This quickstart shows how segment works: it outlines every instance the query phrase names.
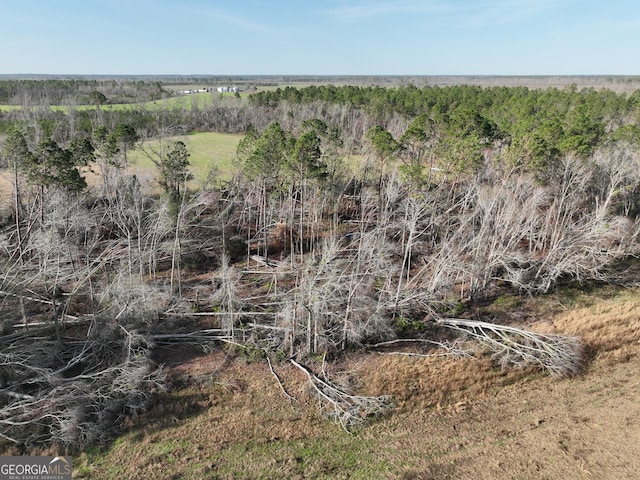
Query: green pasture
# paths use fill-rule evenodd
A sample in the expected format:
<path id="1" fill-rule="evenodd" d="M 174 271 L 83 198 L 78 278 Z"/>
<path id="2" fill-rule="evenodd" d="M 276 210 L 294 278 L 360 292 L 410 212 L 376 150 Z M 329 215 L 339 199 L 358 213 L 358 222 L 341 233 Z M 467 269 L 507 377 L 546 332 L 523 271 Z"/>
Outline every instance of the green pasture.
<path id="1" fill-rule="evenodd" d="M 190 109 L 194 107 L 200 108 L 204 108 L 207 104 L 211 102 L 213 96 L 221 95 L 214 91 L 213 93 L 197 93 L 179 96 L 153 101 L 146 102 L 138 104 L 126 104 L 106 105 L 100 108 L 107 109 L 111 107 L 115 109 L 126 109 L 136 107 L 143 107 L 150 110 L 161 109 Z"/>
<path id="2" fill-rule="evenodd" d="M 157 174 L 157 168 L 148 155 L 153 155 L 152 151 L 160 151 L 164 148 L 169 148 L 173 142 L 181 141 L 185 144 L 190 155 L 190 170 L 194 178 L 190 183 L 190 188 L 200 188 L 213 168 L 216 168 L 218 179 L 224 179 L 229 178 L 233 170 L 237 146 L 243 135 L 210 132 L 200 132 L 187 135 L 170 137 L 166 139 L 147 141 L 131 153 L 130 160 L 133 169 L 138 172 L 151 171 Z"/>
<path id="3" fill-rule="evenodd" d="M 6 112 L 10 111 L 17 110 L 21 109 L 21 106 L 15 105 L 0 105 L 0 112 Z"/>
<path id="4" fill-rule="evenodd" d="M 168 147 L 175 141 L 180 141 L 184 142 L 190 155 L 190 170 L 194 178 L 188 183 L 189 189 L 196 190 L 200 189 L 211 171 L 215 167 L 217 181 L 225 180 L 230 178 L 234 169 L 236 150 L 237 145 L 243 135 L 208 132 L 201 132 L 188 135 L 170 137 L 162 141 L 160 140 L 149 141 L 128 153 L 130 173 L 134 173 L 141 179 L 145 179 L 152 188 L 159 190 L 159 186 L 157 182 L 159 175 L 158 169 L 148 156 L 143 151 L 150 153 L 151 149 L 160 151 L 164 145 Z M 9 173 L 4 169 L 0 169 L 0 220 L 10 208 L 12 187 Z M 96 174 L 85 171 L 89 185 L 93 185 L 100 181 Z"/>

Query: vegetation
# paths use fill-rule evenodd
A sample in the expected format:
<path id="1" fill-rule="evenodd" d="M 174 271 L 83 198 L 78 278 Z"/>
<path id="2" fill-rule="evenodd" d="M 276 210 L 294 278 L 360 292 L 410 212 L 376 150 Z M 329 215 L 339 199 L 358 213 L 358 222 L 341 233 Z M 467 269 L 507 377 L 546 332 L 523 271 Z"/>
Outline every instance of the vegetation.
<path id="1" fill-rule="evenodd" d="M 17 105 L 23 107 L 35 106 L 72 105 L 98 105 L 140 102 L 160 99 L 170 95 L 160 82 L 133 81 L 69 79 L 45 79 L 43 80 L 0 80 L 0 104 Z"/>
<path id="2" fill-rule="evenodd" d="M 290 404 L 264 362 L 248 363 L 244 356 L 215 351 L 208 356 L 189 350 L 161 356 L 173 373 L 174 388 L 161 395 L 148 413 L 132 421 L 126 433 L 105 447 L 92 447 L 74 457 L 74 478 L 146 478 L 150 477 L 217 478 L 475 478 L 479 472 L 493 479 L 534 478 L 554 472 L 564 478 L 581 479 L 586 469 L 596 477 L 606 477 L 614 471 L 618 477 L 634 477 L 638 464 L 617 460 L 619 452 L 598 447 L 620 444 L 626 459 L 636 459 L 637 445 L 626 440 L 638 437 L 628 417 L 638 411 L 634 372 L 638 369 L 636 320 L 638 313 L 637 289 L 623 291 L 609 287 L 582 288 L 572 284 L 544 297 L 527 297 L 517 311 L 522 315 L 540 318 L 536 331 L 570 333 L 581 337 L 592 352 L 599 352 L 580 381 L 547 379 L 530 371 L 494 370 L 488 362 L 447 356 L 427 357 L 382 354 L 312 365 L 318 370 L 342 373 L 341 382 L 358 382 L 360 392 L 375 396 L 384 392 L 393 395 L 394 413 L 347 434 L 318 415 L 317 402 L 306 389 L 306 375 L 288 364 L 274 362 L 273 367 L 299 401 Z M 606 412 L 608 429 L 604 433 L 597 422 Z M 517 310 L 503 309 L 500 318 L 511 316 Z M 500 465 L 494 458 L 506 459 Z"/>
<path id="3" fill-rule="evenodd" d="M 322 411 L 347 431 L 389 412 L 394 400 L 384 392 L 357 392 L 358 386 L 326 374 L 316 360 L 338 360 L 353 352 L 392 352 L 420 357 L 445 356 L 483 361 L 487 355 L 499 369 L 538 370 L 564 377 L 580 374 L 587 360 L 582 341 L 572 335 L 533 333 L 516 320 L 475 318 L 480 305 L 495 299 L 544 295 L 569 282 L 626 285 L 634 282 L 633 259 L 639 253 L 640 163 L 637 96 L 602 90 L 453 87 L 317 87 L 275 89 L 244 98 L 211 96 L 209 103 L 107 110 L 108 90 L 96 91 L 97 83 L 42 83 L 42 95 L 87 94 L 96 108 L 59 110 L 25 107 L 2 114 L 2 161 L 12 185 L 1 234 L 0 306 L 5 334 L 0 341 L 0 435 L 18 450 L 54 445 L 73 450 L 108 440 L 128 416 L 142 414 L 158 393 L 171 387 L 155 357 L 158 348 L 184 349 L 186 344 L 241 353 L 268 364 L 271 378 L 291 402 L 299 401 L 275 370 L 284 363 L 303 374 Z M 209 165 L 208 178 L 193 189 L 192 152 L 187 131 L 237 132 L 234 165 L 223 172 Z M 142 155 L 155 170 L 159 189 L 149 189 L 131 162 Z M 10 87 L 26 93 L 37 91 L 30 81 Z M 162 91 L 162 85 L 134 85 L 141 92 Z"/>

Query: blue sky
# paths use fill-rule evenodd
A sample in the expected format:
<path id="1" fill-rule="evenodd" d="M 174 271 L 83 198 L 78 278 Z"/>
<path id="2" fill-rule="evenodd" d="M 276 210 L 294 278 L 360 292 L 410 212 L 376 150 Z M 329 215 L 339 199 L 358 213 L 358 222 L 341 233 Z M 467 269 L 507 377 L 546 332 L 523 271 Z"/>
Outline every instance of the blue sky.
<path id="1" fill-rule="evenodd" d="M 77 74 L 187 74 L 424 75 L 640 75 L 640 2 L 636 0 L 585 1 L 581 0 L 270 0 L 178 0 L 0 0 L 0 73 Z"/>

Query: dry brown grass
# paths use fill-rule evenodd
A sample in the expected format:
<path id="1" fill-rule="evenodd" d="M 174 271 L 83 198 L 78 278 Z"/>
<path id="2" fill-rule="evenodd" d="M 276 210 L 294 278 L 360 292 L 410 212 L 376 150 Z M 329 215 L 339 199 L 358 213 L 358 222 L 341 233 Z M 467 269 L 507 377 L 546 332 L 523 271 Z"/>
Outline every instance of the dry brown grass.
<path id="1" fill-rule="evenodd" d="M 392 395 L 395 404 L 401 410 L 410 410 L 417 407 L 440 410 L 458 409 L 467 403 L 479 400 L 500 387 L 520 381 L 530 376 L 531 372 L 513 370 L 501 371 L 494 366 L 489 358 L 470 358 L 458 360 L 445 358 L 426 358 L 412 359 L 397 357 L 369 356 L 362 363 L 360 381 L 366 393 L 370 395 Z"/>
<path id="2" fill-rule="evenodd" d="M 594 354 L 585 375 L 570 379 L 556 380 L 526 371 L 502 371 L 491 365 L 489 359 L 413 358 L 379 355 L 357 355 L 325 367 L 332 377 L 354 386 L 357 393 L 370 395 L 391 394 L 397 407 L 393 413 L 349 434 L 320 415 L 317 402 L 309 394 L 304 375 L 286 363 L 274 365 L 289 391 L 301 401 L 292 407 L 264 363 L 219 351 L 206 355 L 175 351 L 164 359 L 180 388 L 163 396 L 150 414 L 133 422 L 128 432 L 105 451 L 90 451 L 74 458 L 78 478 L 308 478 L 533 479 L 636 478 L 640 467 L 640 381 L 636 374 L 640 364 L 639 330 L 640 301 L 636 300 L 637 291 L 628 291 L 553 315 L 533 325 L 535 330 L 581 336 Z M 321 371 L 321 364 L 312 364 L 314 371 Z"/>
<path id="3" fill-rule="evenodd" d="M 210 448 L 219 449 L 233 443 L 258 439 L 280 438 L 291 439 L 312 434 L 313 430 L 300 429 L 302 415 L 314 412 L 303 412 L 311 403 L 304 404 L 296 411 L 287 407 L 287 402 L 265 363 L 260 361 L 250 363 L 242 357 L 216 352 L 209 355 L 197 356 L 182 364 L 172 367 L 174 378 L 185 383 L 186 387 L 167 394 L 164 401 L 160 401 L 151 412 L 151 418 L 162 423 L 168 418 L 187 418 L 197 411 L 201 411 L 201 419 L 216 430 L 214 435 L 200 424 L 183 432 L 187 438 L 197 440 L 200 434 L 204 435 Z M 282 376 L 288 379 L 287 385 L 298 398 L 311 401 L 306 394 L 302 377 L 297 375 L 294 370 L 287 366 L 279 370 Z M 266 418 L 271 420 L 265 423 L 252 421 L 257 415 L 262 421 Z M 144 429 L 150 430 L 146 420 Z"/>
<path id="4" fill-rule="evenodd" d="M 11 199 L 12 185 L 7 172 L 3 170 L 0 170 L 0 218 L 2 217 L 4 210 L 8 211 L 11 207 Z"/>
<path id="5" fill-rule="evenodd" d="M 610 362 L 627 361 L 631 355 L 637 355 L 640 345 L 640 300 L 635 298 L 639 293 L 633 289 L 619 296 L 599 302 L 590 306 L 573 310 L 559 314 L 549 322 L 540 322 L 532 326 L 536 331 L 547 333 L 559 333 L 579 336 L 585 344 L 592 357 Z"/>

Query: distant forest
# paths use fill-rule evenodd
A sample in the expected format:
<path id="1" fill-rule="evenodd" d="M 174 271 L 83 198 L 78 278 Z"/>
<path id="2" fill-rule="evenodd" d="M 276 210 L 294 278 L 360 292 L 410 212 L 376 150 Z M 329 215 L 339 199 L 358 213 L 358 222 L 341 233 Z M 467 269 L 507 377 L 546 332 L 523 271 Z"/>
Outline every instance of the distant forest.
<path id="1" fill-rule="evenodd" d="M 134 82 L 125 82 L 114 80 L 88 80 L 50 79 L 48 80 L 0 80 L 0 104 L 27 107 L 39 106 L 100 105 L 108 102 L 118 104 L 151 101 L 166 97 L 170 94 L 165 90 L 160 82 L 146 82 L 141 80 Z"/>
<path id="2" fill-rule="evenodd" d="M 148 103 L 173 95 L 161 83 L 84 80 L 49 80 L 45 81 L 0 81 L 0 104 L 25 105 L 24 109 L 0 111 L 0 132 L 9 132 L 17 125 L 29 132 L 26 139 L 34 146 L 42 137 L 51 137 L 64 145 L 78 137 L 91 138 L 98 127 L 113 130 L 119 123 L 131 126 L 142 139 L 198 131 L 245 133 L 253 128 L 262 131 L 270 122 L 279 122 L 285 129 L 296 130 L 305 119 L 317 118 L 338 131 L 344 141 L 356 148 L 362 145 L 368 131 L 376 126 L 388 131 L 401 146 L 407 162 L 420 142 L 442 161 L 452 162 L 460 169 L 479 164 L 489 148 L 506 161 L 525 164 L 532 168 L 542 168 L 552 159 L 571 153 L 584 157 L 590 155 L 598 146 L 623 141 L 636 145 L 640 140 L 639 115 L 640 90 L 627 94 L 604 89 L 579 89 L 574 84 L 564 88 L 530 89 L 526 87 L 434 86 L 417 87 L 412 85 L 395 87 L 315 85 L 300 88 L 288 87 L 265 90 L 249 95 L 248 100 L 213 94 L 204 104 L 186 102 L 181 106 Z M 128 103 L 127 109 L 112 109 L 108 105 Z M 46 107 L 65 105 L 66 111 Z M 94 109 L 76 108 L 81 105 L 93 105 Z"/>

